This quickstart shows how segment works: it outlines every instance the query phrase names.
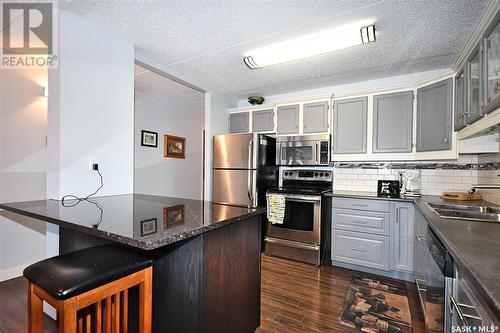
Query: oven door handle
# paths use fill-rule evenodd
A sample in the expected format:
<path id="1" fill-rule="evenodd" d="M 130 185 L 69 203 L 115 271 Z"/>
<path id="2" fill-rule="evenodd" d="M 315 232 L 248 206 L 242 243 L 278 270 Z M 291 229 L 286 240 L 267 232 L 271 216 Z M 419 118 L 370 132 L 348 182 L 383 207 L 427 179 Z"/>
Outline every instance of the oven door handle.
<path id="1" fill-rule="evenodd" d="M 318 203 L 322 202 L 321 201 L 321 196 L 303 195 L 301 195 L 283 194 L 285 198 L 285 200 L 293 202 Z M 266 193 L 266 197 L 270 197 L 268 196 L 275 194 L 279 194 L 281 193 L 277 193 L 269 192 L 270 193 Z"/>
<path id="2" fill-rule="evenodd" d="M 309 250 L 313 251 L 317 251 L 321 248 L 320 247 L 319 245 L 307 244 L 300 242 L 286 240 L 282 239 L 278 239 L 270 237 L 266 237 L 265 236 L 264 241 L 268 243 L 286 246 L 301 249 Z"/>

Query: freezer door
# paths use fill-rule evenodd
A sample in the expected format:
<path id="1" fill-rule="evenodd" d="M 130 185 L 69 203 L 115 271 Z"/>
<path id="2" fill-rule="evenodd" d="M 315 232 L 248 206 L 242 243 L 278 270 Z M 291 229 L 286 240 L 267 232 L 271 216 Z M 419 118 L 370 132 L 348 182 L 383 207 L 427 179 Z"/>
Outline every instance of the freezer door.
<path id="1" fill-rule="evenodd" d="M 240 169 L 255 169 L 257 161 L 258 139 L 258 134 L 254 133 L 246 133 L 244 134 L 222 135 L 214 136 L 213 149 L 213 168 Z"/>
<path id="2" fill-rule="evenodd" d="M 258 195 L 257 190 L 257 170 L 225 170 L 215 169 L 213 172 L 213 202 L 217 203 L 249 207 L 253 207 L 257 206 Z"/>

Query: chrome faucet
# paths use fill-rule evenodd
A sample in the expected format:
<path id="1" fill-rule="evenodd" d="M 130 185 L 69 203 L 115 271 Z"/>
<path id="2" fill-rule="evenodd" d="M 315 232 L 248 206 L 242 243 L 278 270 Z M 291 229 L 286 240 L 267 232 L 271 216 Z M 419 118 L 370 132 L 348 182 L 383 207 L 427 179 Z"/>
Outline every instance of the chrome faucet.
<path id="1" fill-rule="evenodd" d="M 468 193 L 471 194 L 475 193 L 477 189 L 500 189 L 500 184 L 475 184 L 477 185 L 472 185 L 471 189 L 468 190 Z"/>

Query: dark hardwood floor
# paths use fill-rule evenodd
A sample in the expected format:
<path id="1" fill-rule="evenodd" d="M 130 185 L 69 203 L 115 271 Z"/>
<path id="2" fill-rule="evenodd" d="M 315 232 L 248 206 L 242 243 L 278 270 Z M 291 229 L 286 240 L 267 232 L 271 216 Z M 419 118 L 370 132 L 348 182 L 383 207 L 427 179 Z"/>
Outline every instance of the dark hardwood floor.
<path id="1" fill-rule="evenodd" d="M 262 292 L 261 325 L 257 333 L 279 332 L 287 333 L 320 332 L 348 333 L 361 331 L 341 325 L 338 319 L 351 282 L 353 271 L 325 265 L 318 267 L 269 256 L 262 256 Z M 415 285 L 408 282 L 407 286 L 414 333 L 425 333 L 423 317 L 420 310 Z"/>
<path id="2" fill-rule="evenodd" d="M 0 333 L 24 333 L 28 332 L 27 317 L 27 280 L 23 277 L 21 277 L 0 283 Z M 44 314 L 44 332 L 57 332 L 56 322 L 48 316 Z"/>
<path id="3" fill-rule="evenodd" d="M 273 257 L 263 256 L 262 261 L 262 293 L 261 326 L 255 333 L 279 332 L 288 333 L 320 332 L 351 333 L 360 331 L 340 325 L 338 320 L 343 303 L 351 281 L 352 271 L 325 265 L 318 267 Z M 27 281 L 23 278 L 18 278 L 0 283 L 0 333 L 27 333 L 26 309 L 27 303 Z M 413 284 L 407 284 L 413 321 L 414 333 L 425 333 L 422 313 L 419 310 L 415 287 Z M 57 332 L 55 321 L 45 316 L 45 332 Z"/>

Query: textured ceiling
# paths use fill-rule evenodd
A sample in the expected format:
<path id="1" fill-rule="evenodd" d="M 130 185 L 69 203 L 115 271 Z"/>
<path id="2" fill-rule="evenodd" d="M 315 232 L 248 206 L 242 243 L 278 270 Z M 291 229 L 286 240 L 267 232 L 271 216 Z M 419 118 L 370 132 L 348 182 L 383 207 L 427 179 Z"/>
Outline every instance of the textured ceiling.
<path id="1" fill-rule="evenodd" d="M 199 107 L 204 108 L 205 95 L 200 92 L 153 72 L 138 65 L 135 65 L 134 72 L 135 76 L 134 85 L 135 92 L 142 93 L 148 93 L 160 96 L 174 103 L 186 103 L 195 104 Z"/>
<path id="2" fill-rule="evenodd" d="M 209 1 L 125 1 L 118 0 L 102 1 L 75 0 L 60 2 L 61 6 L 85 19 L 109 30 L 135 44 L 138 51 L 188 78 L 194 78 L 202 88 L 245 97 L 254 93 L 268 95 L 403 74 L 450 67 L 475 25 L 487 4 L 487 0 L 450 0 L 362 1 L 310 0 L 238 1 L 231 0 Z M 242 55 L 250 50 L 296 36 L 364 19 L 375 19 L 377 31 L 377 42 L 327 54 L 256 70 L 250 70 L 242 63 Z"/>

